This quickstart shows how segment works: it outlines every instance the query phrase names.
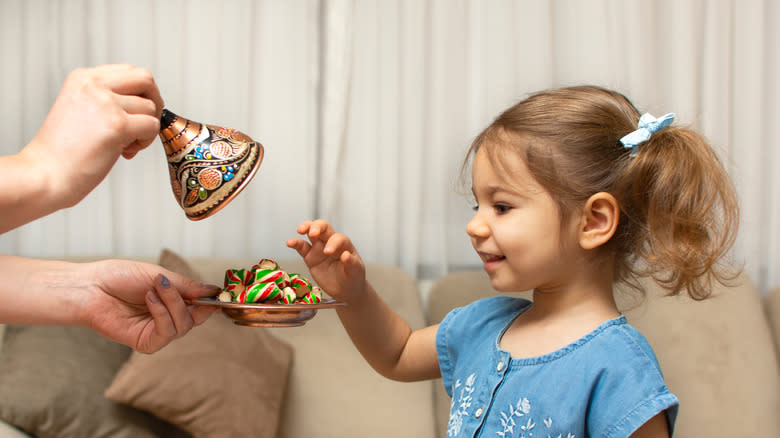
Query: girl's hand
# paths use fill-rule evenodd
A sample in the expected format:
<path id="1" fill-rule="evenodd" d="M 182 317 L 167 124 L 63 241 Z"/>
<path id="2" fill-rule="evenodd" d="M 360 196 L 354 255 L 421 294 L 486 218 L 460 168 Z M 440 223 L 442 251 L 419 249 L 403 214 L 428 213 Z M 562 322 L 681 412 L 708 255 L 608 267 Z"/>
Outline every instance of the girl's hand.
<path id="1" fill-rule="evenodd" d="M 336 299 L 348 302 L 359 296 L 366 289 L 365 267 L 355 248 L 348 237 L 343 234 L 336 233 L 332 226 L 324 219 L 314 221 L 305 221 L 298 226 L 297 231 L 300 235 L 308 237 L 309 241 L 299 238 L 294 238 L 287 241 L 287 246 L 296 250 L 301 256 L 309 269 L 313 279 L 326 293 Z"/>

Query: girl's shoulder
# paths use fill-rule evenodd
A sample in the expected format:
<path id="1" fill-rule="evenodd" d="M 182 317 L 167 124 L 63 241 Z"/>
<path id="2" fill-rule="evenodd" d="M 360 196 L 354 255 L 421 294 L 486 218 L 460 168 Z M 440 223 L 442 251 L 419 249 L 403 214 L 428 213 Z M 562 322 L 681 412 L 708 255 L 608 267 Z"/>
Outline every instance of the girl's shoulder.
<path id="1" fill-rule="evenodd" d="M 448 342 L 452 341 L 458 344 L 466 342 L 482 342 L 486 339 L 490 343 L 505 330 L 509 322 L 530 307 L 531 301 L 519 298 L 504 296 L 495 296 L 480 299 L 462 307 L 457 308 L 449 312 L 440 324 L 437 332 L 440 342 Z"/>
<path id="2" fill-rule="evenodd" d="M 532 302 L 526 299 L 506 296 L 493 296 L 491 297 L 483 298 L 475 301 L 465 306 L 455 309 L 451 313 L 459 314 L 463 317 L 485 319 L 493 319 L 503 316 L 515 316 L 523 312 L 529 308 Z"/>

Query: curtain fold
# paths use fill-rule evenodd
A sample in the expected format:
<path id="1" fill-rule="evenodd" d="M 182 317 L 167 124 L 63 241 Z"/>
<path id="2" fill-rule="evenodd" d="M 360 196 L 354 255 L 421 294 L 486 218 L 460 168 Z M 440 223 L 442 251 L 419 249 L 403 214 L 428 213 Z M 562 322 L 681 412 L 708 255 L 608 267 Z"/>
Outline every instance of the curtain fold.
<path id="1" fill-rule="evenodd" d="M 778 151 L 778 60 L 780 5 L 770 0 L 601 0 L 585 2 L 574 0 L 302 0 L 283 2 L 268 0 L 188 0 L 119 2 L 111 0 L 5 0 L 0 3 L 0 55 L 5 61 L 0 82 L 3 140 L 0 155 L 16 153 L 35 134 L 71 69 L 105 63 L 129 62 L 152 70 L 169 110 L 190 119 L 239 129 L 265 145 L 266 157 L 253 183 L 225 209 L 206 221 L 187 221 L 172 197 L 161 145 L 157 141 L 133 160 L 121 160 L 105 181 L 77 206 L 0 235 L 1 253 L 40 257 L 75 255 L 156 255 L 163 245 L 188 255 L 287 257 L 295 255 L 283 245 L 301 220 L 324 216 L 354 240 L 366 261 L 394 264 L 421 278 L 436 277 L 452 269 L 480 268 L 464 230 L 472 212 L 468 192 L 458 185 L 459 169 L 471 139 L 501 111 L 539 89 L 587 83 L 618 89 L 651 114 L 675 112 L 680 122 L 701 131 L 720 153 L 738 187 L 743 221 L 734 256 L 763 291 L 780 284 L 780 155 Z"/>

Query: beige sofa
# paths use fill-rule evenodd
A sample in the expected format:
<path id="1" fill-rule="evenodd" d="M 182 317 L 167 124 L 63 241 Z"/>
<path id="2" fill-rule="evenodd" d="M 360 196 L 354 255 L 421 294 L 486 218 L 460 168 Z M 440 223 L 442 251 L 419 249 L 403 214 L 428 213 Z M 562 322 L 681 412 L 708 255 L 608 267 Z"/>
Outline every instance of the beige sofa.
<path id="1" fill-rule="evenodd" d="M 669 386 L 682 402 L 675 435 L 682 438 L 705 437 L 780 437 L 780 371 L 777 340 L 780 336 L 780 288 L 762 298 L 754 286 L 743 276 L 734 286 L 717 288 L 714 299 L 696 303 L 684 298 L 659 297 L 654 288 L 650 288 L 645 301 L 618 290 L 618 299 L 629 321 L 645 334 L 657 354 Z M 292 361 L 284 390 L 276 436 L 285 438 L 348 437 L 444 437 L 450 402 L 439 381 L 412 383 L 391 382 L 377 375 L 354 349 L 333 310 L 322 310 L 303 327 L 266 329 L 292 347 Z M 415 328 L 439 321 L 450 309 L 493 293 L 483 272 L 455 272 L 423 288 L 427 299 L 424 307 L 419 282 L 394 266 L 368 265 L 368 276 L 382 296 Z M 187 258 L 188 263 L 208 282 L 221 283 L 225 269 L 253 265 L 257 260 L 221 258 Z M 284 270 L 309 274 L 299 260 L 282 260 Z M 26 437 L 20 431 L 0 422 L 0 437 Z M 0 362 L 9 360 L 1 351 Z"/>

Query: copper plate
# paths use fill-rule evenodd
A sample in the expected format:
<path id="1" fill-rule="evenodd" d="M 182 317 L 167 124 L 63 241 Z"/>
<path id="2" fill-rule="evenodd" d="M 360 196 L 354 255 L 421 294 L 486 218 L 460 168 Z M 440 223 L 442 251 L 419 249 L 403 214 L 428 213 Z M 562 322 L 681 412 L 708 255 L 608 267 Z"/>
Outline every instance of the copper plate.
<path id="1" fill-rule="evenodd" d="M 292 327 L 301 326 L 314 317 L 319 309 L 330 309 L 345 306 L 344 302 L 331 299 L 324 299 L 320 303 L 312 304 L 280 304 L 258 303 L 240 303 L 219 301 L 212 297 L 192 300 L 194 304 L 217 307 L 238 325 L 261 327 Z"/>

